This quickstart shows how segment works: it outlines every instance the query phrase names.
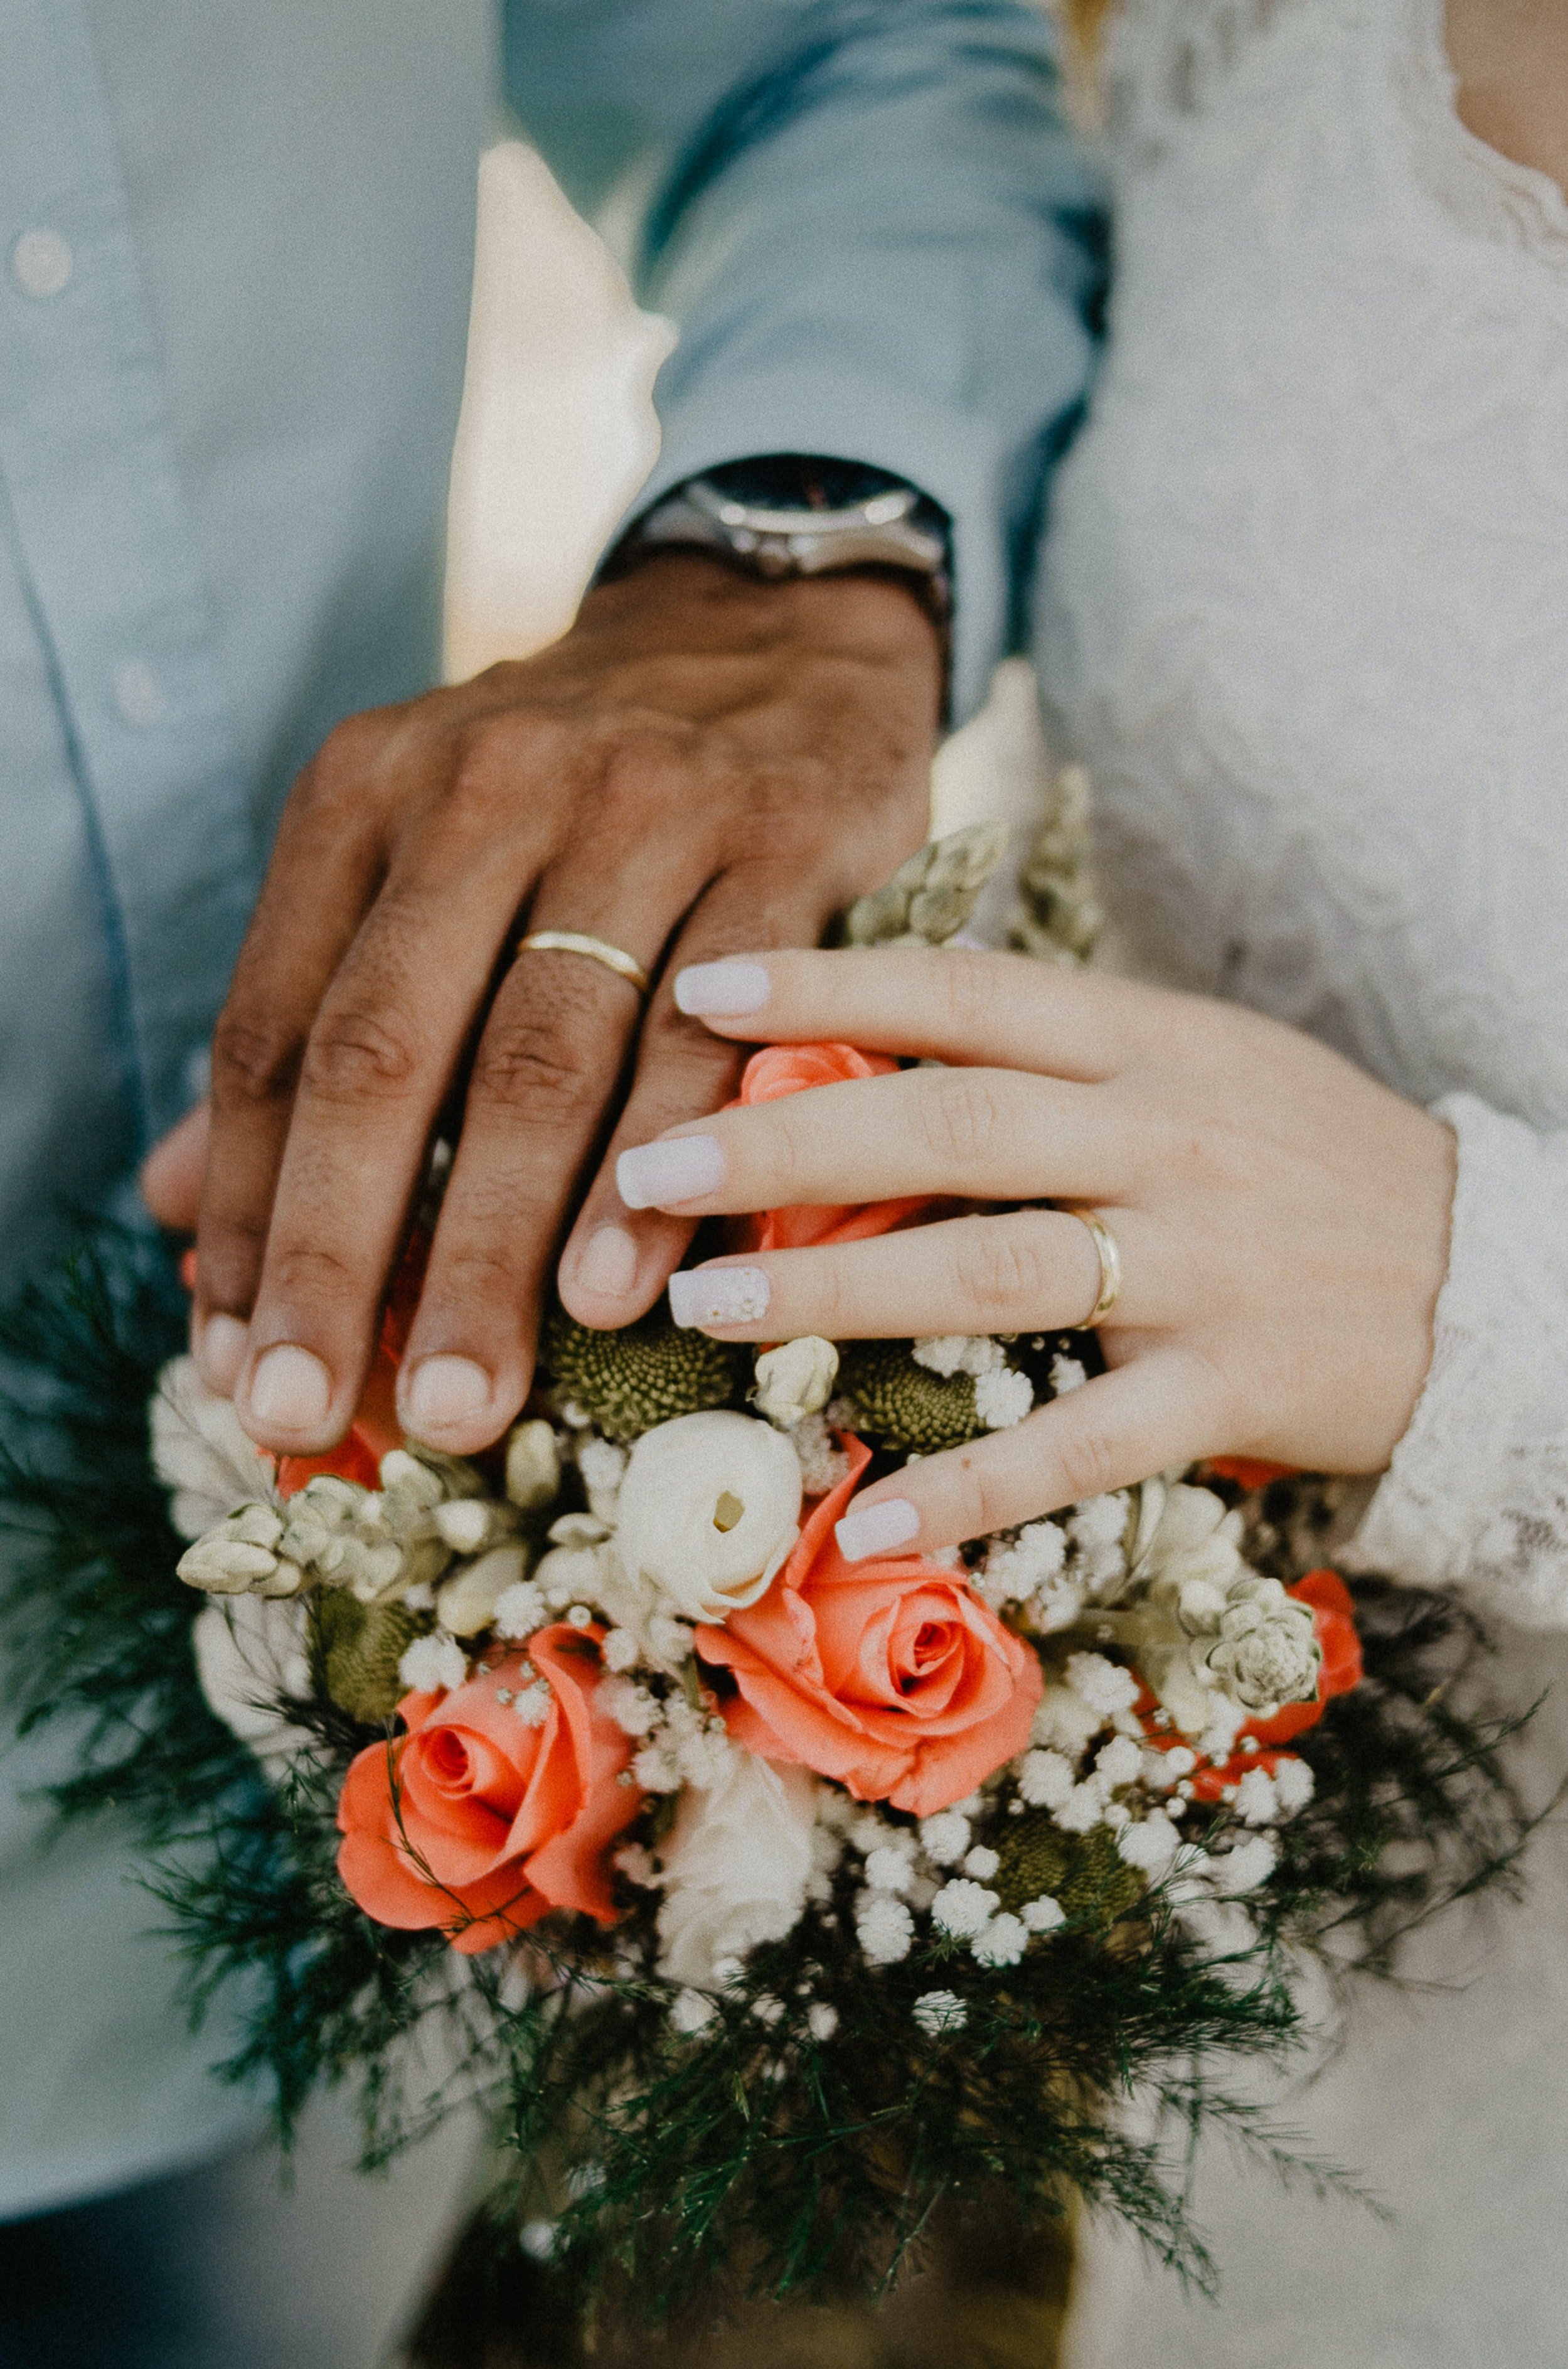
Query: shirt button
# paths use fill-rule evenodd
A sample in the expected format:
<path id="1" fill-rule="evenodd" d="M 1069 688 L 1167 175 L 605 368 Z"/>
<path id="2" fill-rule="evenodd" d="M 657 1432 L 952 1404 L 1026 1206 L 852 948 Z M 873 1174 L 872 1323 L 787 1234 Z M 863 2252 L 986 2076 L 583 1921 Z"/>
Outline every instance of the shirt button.
<path id="1" fill-rule="evenodd" d="M 114 683 L 115 704 L 123 721 L 134 728 L 147 728 L 156 725 L 166 713 L 166 701 L 163 684 L 153 669 L 139 659 L 123 662 L 116 672 Z"/>
<path id="2" fill-rule="evenodd" d="M 74 254 L 68 240 L 55 229 L 40 227 L 24 232 L 16 241 L 9 258 L 12 276 L 19 291 L 31 298 L 45 299 L 60 294 L 68 284 L 74 269 Z"/>

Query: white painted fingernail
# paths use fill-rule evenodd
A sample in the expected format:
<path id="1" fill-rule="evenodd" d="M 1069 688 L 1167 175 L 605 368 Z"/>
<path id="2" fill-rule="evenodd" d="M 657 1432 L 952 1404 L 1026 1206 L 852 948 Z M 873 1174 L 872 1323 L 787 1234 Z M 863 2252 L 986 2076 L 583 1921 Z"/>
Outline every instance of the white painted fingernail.
<path id="1" fill-rule="evenodd" d="M 485 1412 L 492 1398 L 491 1376 L 475 1361 L 453 1354 L 427 1356 L 414 1368 L 405 1391 L 406 1420 L 417 1439 L 475 1420 Z"/>
<path id="2" fill-rule="evenodd" d="M 192 1352 L 201 1379 L 210 1389 L 224 1396 L 232 1397 L 245 1357 L 249 1330 L 245 1322 L 228 1313 L 212 1313 L 198 1325 Z"/>
<path id="3" fill-rule="evenodd" d="M 921 1525 L 917 1509 L 911 1502 L 895 1497 L 850 1512 L 835 1525 L 835 1537 L 844 1560 L 853 1562 L 907 1545 L 918 1536 Z"/>
<path id="4" fill-rule="evenodd" d="M 246 1398 L 252 1418 L 263 1425 L 285 1430 L 309 1430 L 320 1425 L 326 1418 L 332 1397 L 332 1378 L 326 1366 L 317 1356 L 296 1345 L 282 1342 L 266 1350 L 255 1368 Z"/>
<path id="5" fill-rule="evenodd" d="M 596 1295 L 618 1299 L 630 1292 L 635 1283 L 638 1261 L 636 1241 L 622 1228 L 606 1224 L 595 1230 L 587 1242 L 577 1262 L 574 1279 L 579 1288 Z"/>
<path id="6" fill-rule="evenodd" d="M 727 959 L 688 967 L 677 973 L 673 996 L 679 1010 L 691 1016 L 740 1016 L 754 1013 L 767 1001 L 772 989 L 769 972 L 758 963 L 744 960 Z"/>
<path id="7" fill-rule="evenodd" d="M 668 1288 L 671 1312 L 678 1326 L 688 1328 L 708 1325 L 746 1324 L 761 1321 L 766 1314 L 772 1296 L 768 1276 L 760 1268 L 739 1267 L 677 1272 L 670 1276 Z"/>
<path id="8" fill-rule="evenodd" d="M 623 1153 L 617 1162 L 617 1184 L 622 1199 L 629 1208 L 669 1207 L 708 1196 L 723 1185 L 727 1163 L 719 1142 L 710 1136 L 695 1135 L 651 1143 Z"/>

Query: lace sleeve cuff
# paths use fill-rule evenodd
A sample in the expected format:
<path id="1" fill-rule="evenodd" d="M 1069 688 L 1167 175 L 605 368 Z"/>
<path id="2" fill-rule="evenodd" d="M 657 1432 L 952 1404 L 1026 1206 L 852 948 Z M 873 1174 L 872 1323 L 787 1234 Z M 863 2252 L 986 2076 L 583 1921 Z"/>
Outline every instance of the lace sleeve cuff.
<path id="1" fill-rule="evenodd" d="M 1421 1400 L 1349 1551 L 1352 1567 L 1380 1570 L 1414 1585 L 1461 1586 L 1476 1603 L 1529 1627 L 1568 1627 L 1568 1133 L 1544 1135 L 1461 1093 L 1433 1106 L 1458 1137 L 1459 1157 L 1448 1271 L 1436 1308 L 1435 1356 Z"/>

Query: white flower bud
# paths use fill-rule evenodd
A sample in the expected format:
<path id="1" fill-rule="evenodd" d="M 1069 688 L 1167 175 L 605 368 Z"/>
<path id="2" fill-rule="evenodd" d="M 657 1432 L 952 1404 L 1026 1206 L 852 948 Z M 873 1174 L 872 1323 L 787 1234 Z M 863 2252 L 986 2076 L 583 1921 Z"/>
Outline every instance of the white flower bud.
<path id="1" fill-rule="evenodd" d="M 1116 1736 L 1095 1755 L 1094 1768 L 1108 1787 L 1114 1788 L 1130 1784 L 1139 1776 L 1141 1761 L 1140 1747 L 1127 1736 Z"/>
<path id="2" fill-rule="evenodd" d="M 1294 1755 L 1282 1757 L 1277 1762 L 1274 1773 L 1274 1781 L 1282 1816 L 1289 1816 L 1304 1807 L 1312 1798 L 1315 1789 L 1314 1773 L 1307 1761 Z"/>
<path id="3" fill-rule="evenodd" d="M 859 1895 L 854 1913 L 856 1934 L 867 1963 L 874 1965 L 896 1963 L 907 1957 L 912 1944 L 914 1929 L 912 1913 L 903 1901 L 887 1891 L 869 1891 Z"/>
<path id="4" fill-rule="evenodd" d="M 1058 1900 L 1051 1895 L 1043 1894 L 1023 1905 L 1019 1912 L 1020 1919 L 1030 1933 L 1043 1933 L 1055 1930 L 1066 1922 L 1066 1913 Z"/>
<path id="5" fill-rule="evenodd" d="M 913 2003 L 911 2012 L 920 2029 L 932 2038 L 946 2037 L 962 2030 L 967 2022 L 967 2008 L 962 1998 L 952 1990 L 933 1990 L 920 1996 Z"/>
<path id="6" fill-rule="evenodd" d="M 527 1553 L 520 1542 L 495 1547 L 449 1577 L 437 1591 L 436 1605 L 441 1625 L 458 1638 L 474 1635 L 491 1625 L 501 1599 L 525 1579 Z"/>
<path id="7" fill-rule="evenodd" d="M 1034 1402 L 1033 1386 L 1027 1374 L 1004 1367 L 980 1375 L 975 1381 L 975 1402 L 978 1418 L 990 1431 L 1015 1426 L 1030 1413 Z"/>
<path id="8" fill-rule="evenodd" d="M 1004 1913 L 993 1918 L 971 1942 L 971 1954 L 979 1964 L 995 1969 L 1017 1963 L 1024 1954 L 1029 1939 L 1029 1928 L 1019 1916 Z"/>
<path id="9" fill-rule="evenodd" d="M 941 1930 L 958 1937 L 969 1937 L 980 1931 L 1000 1906 L 1000 1896 L 988 1887 L 960 1877 L 945 1883 L 934 1897 L 931 1911 L 933 1922 Z"/>
<path id="10" fill-rule="evenodd" d="M 809 1415 L 818 1413 L 829 1403 L 841 1362 L 836 1346 L 821 1336 L 808 1335 L 796 1338 L 763 1354 L 756 1362 L 753 1401 L 761 1415 L 783 1429 L 791 1429 Z"/>
<path id="11" fill-rule="evenodd" d="M 261 1597 L 280 1599 L 296 1596 L 305 1585 L 306 1574 L 301 1564 L 280 1557 L 273 1572 L 256 1585 L 254 1592 Z"/>
<path id="12" fill-rule="evenodd" d="M 439 1634 L 414 1639 L 404 1652 L 399 1664 L 399 1677 L 406 1688 L 421 1692 L 439 1692 L 455 1689 L 464 1684 L 467 1677 L 467 1662 L 462 1649 L 452 1638 Z"/>
<path id="13" fill-rule="evenodd" d="M 380 1459 L 379 1475 L 383 1492 L 405 1501 L 409 1507 L 429 1511 L 441 1504 L 447 1493 L 438 1473 L 407 1449 L 400 1448 L 389 1451 Z"/>
<path id="14" fill-rule="evenodd" d="M 970 1845 L 970 1826 L 967 1819 L 956 1810 L 948 1810 L 932 1814 L 921 1822 L 919 1831 L 921 1846 L 929 1859 L 937 1866 L 956 1864 Z"/>
<path id="15" fill-rule="evenodd" d="M 703 2030 L 713 2019 L 717 2010 L 713 2001 L 698 1990 L 687 1988 L 678 1994 L 670 2009 L 670 2021 L 673 2030 L 684 2036 L 692 2036 Z"/>
<path id="16" fill-rule="evenodd" d="M 1278 1848 L 1271 1836 L 1259 1833 L 1226 1854 L 1216 1856 L 1210 1863 L 1209 1879 L 1217 1892 L 1226 1895 L 1233 1895 L 1255 1889 L 1271 1876 L 1277 1862 Z"/>
<path id="17" fill-rule="evenodd" d="M 606 1667 L 612 1671 L 619 1672 L 630 1669 L 638 1660 L 640 1648 L 635 1635 L 626 1628 L 617 1627 L 609 1631 L 602 1642 L 601 1656 Z"/>
<path id="18" fill-rule="evenodd" d="M 1180 1841 L 1175 1825 L 1162 1812 L 1155 1811 L 1140 1822 L 1125 1825 L 1117 1838 L 1116 1849 L 1123 1861 L 1156 1881 L 1171 1868 Z"/>
<path id="19" fill-rule="evenodd" d="M 1059 1752 L 1048 1749 L 1032 1749 L 1024 1755 L 1018 1770 L 1018 1791 L 1024 1801 L 1031 1806 L 1054 1810 L 1059 1808 L 1072 1791 L 1075 1780 L 1071 1763 Z"/>
<path id="20" fill-rule="evenodd" d="M 509 1639 L 524 1639 L 544 1624 L 547 1616 L 544 1595 L 535 1583 L 523 1578 L 506 1587 L 496 1600 L 490 1622 L 498 1636 Z"/>
<path id="21" fill-rule="evenodd" d="M 553 1501 L 560 1486 L 560 1459 L 555 1435 L 549 1422 L 536 1418 L 518 1424 L 509 1435 L 506 1456 L 506 1494 L 510 1502 L 523 1511 L 537 1511 Z"/>
<path id="22" fill-rule="evenodd" d="M 394 1540 L 375 1545 L 355 1538 L 342 1541 L 343 1554 L 334 1575 L 338 1585 L 347 1585 L 357 1599 L 366 1604 L 375 1602 L 391 1593 L 405 1574 L 405 1556 L 403 1548 Z"/>
<path id="23" fill-rule="evenodd" d="M 443 1542 L 460 1555 L 475 1555 L 486 1544 L 494 1528 L 494 1516 L 491 1508 L 482 1499 L 467 1498 L 448 1501 L 437 1506 L 434 1516 L 435 1529 Z"/>
<path id="24" fill-rule="evenodd" d="M 189 1548 L 179 1560 L 176 1569 L 181 1581 L 212 1594 L 246 1594 L 277 1573 L 279 1558 L 268 1549 L 234 1537 L 225 1524 Z"/>
<path id="25" fill-rule="evenodd" d="M 914 1865 L 910 1852 L 889 1844 L 883 1844 L 870 1852 L 865 1860 L 864 1874 L 867 1886 L 873 1890 L 897 1894 L 906 1891 L 913 1876 Z"/>

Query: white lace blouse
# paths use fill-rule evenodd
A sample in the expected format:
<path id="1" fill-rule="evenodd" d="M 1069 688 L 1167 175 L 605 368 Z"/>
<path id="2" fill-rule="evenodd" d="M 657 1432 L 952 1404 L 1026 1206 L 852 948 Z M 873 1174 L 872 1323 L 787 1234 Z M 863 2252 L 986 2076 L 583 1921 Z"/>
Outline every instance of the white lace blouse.
<path id="1" fill-rule="evenodd" d="M 1503 159 L 1459 123 L 1437 0 L 1125 0 L 1109 56 L 1118 256 L 1109 355 L 1086 429 L 1059 476 L 1043 571 L 1038 656 L 1055 736 L 1092 766 L 1117 929 L 1139 967 L 1176 982 L 1237 997 L 1322 1036 L 1454 1125 L 1460 1148 L 1451 1252 L 1429 1382 L 1356 1540 L 1364 1563 L 1465 1591 L 1505 1627 L 1501 1678 L 1527 1702 L 1548 1678 L 1568 1698 L 1568 204 L 1550 178 Z M 1433 1942 L 1423 1970 L 1444 1983 L 1485 1965 L 1485 1980 L 1462 1997 L 1362 2005 L 1345 2054 L 1299 2106 L 1317 2145 L 1364 2170 L 1399 2214 L 1397 2227 L 1282 2199 L 1210 2166 L 1197 2201 L 1218 2223 L 1229 2300 L 1216 2318 L 1093 2244 L 1076 2318 L 1072 2369 L 1561 2369 L 1568 2344 L 1568 1854 L 1546 1840 L 1528 1911 Z M 1540 1770 L 1568 1766 L 1568 1713 L 1550 1706 L 1532 1744 Z"/>

